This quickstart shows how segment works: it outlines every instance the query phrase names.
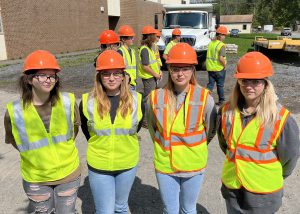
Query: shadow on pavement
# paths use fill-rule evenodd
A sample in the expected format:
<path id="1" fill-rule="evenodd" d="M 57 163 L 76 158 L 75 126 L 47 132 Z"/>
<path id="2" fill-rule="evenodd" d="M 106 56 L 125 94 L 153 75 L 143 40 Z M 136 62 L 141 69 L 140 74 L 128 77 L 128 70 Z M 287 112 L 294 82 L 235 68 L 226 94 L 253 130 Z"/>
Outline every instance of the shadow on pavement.
<path id="1" fill-rule="evenodd" d="M 163 205 L 160 196 L 159 190 L 153 186 L 147 185 L 141 183 L 141 179 L 138 177 L 136 177 L 133 187 L 130 194 L 129 201 L 129 206 L 132 214 L 161 214 L 163 209 Z M 197 213 L 200 214 L 209 214 L 205 207 L 204 207 L 199 204 L 197 204 Z"/>
<path id="2" fill-rule="evenodd" d="M 82 214 L 93 214 L 95 209 L 92 195 L 90 188 L 89 181 L 88 177 L 85 177 L 84 183 L 83 185 L 79 187 L 78 194 L 78 198 L 80 198 L 82 202 L 81 208 Z"/>
<path id="3" fill-rule="evenodd" d="M 141 179 L 138 177 L 136 177 L 132 188 L 130 193 L 129 200 L 129 208 L 132 214 L 161 214 L 163 209 L 162 201 L 161 200 L 159 190 L 152 186 L 143 184 L 141 183 Z M 81 209 L 83 214 L 94 214 L 94 204 L 91 191 L 90 189 L 88 177 L 86 177 L 83 185 L 79 188 L 78 192 L 78 196 L 82 201 L 82 205 Z M 204 207 L 197 203 L 197 214 L 210 214 Z"/>

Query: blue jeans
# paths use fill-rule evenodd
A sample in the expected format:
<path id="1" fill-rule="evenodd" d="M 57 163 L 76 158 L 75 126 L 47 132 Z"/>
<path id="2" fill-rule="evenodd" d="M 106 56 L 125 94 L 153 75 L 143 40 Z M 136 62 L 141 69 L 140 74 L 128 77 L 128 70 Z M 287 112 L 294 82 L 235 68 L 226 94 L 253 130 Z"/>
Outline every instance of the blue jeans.
<path id="1" fill-rule="evenodd" d="M 192 177 L 183 178 L 161 173 L 156 172 L 156 176 L 158 183 L 161 196 L 164 206 L 164 212 L 162 213 L 169 214 L 179 214 L 179 209 L 182 214 L 197 214 L 196 207 L 198 198 L 204 177 L 204 173 L 196 175 Z"/>
<path id="2" fill-rule="evenodd" d="M 88 172 L 89 177 L 89 181 L 93 197 L 96 210 L 96 214 L 106 214 L 121 213 L 123 214 L 128 213 L 128 200 L 129 194 L 135 178 L 137 167 L 135 167 L 130 170 L 115 175 L 111 175 L 96 173 L 90 170 Z"/>
<path id="3" fill-rule="evenodd" d="M 61 214 L 75 214 L 75 205 L 77 197 L 77 192 L 80 185 L 80 176 L 75 180 L 67 183 L 56 185 L 42 185 L 34 183 L 30 183 L 23 180 L 23 187 L 26 194 L 29 200 L 29 204 L 28 213 L 41 213 L 48 214 L 52 213 Z"/>
<path id="4" fill-rule="evenodd" d="M 225 101 L 224 90 L 224 85 L 226 74 L 226 70 L 222 69 L 224 70 L 218 71 L 220 72 L 208 71 L 208 75 L 209 81 L 207 85 L 207 89 L 210 89 L 208 90 L 213 91 L 215 84 L 216 81 L 217 87 L 217 91 L 219 99 L 219 102 L 223 102 Z"/>

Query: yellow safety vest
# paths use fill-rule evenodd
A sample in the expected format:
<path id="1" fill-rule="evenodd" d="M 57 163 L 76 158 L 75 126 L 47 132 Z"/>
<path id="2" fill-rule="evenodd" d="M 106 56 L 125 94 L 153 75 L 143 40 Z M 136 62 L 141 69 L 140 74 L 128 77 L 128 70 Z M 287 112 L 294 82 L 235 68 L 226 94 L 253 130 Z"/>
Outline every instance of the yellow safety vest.
<path id="1" fill-rule="evenodd" d="M 144 70 L 143 66 L 141 62 L 142 62 L 141 57 L 141 53 L 144 48 L 146 48 L 148 50 L 149 58 L 149 65 L 152 70 L 156 73 L 159 74 L 160 72 L 159 66 L 157 61 L 156 58 L 155 54 L 152 49 L 144 45 L 139 50 L 139 60 L 140 62 L 138 67 L 139 77 L 143 79 L 148 79 L 153 78 L 153 76 Z"/>
<path id="2" fill-rule="evenodd" d="M 137 135 L 137 129 L 139 122 L 142 118 L 141 102 L 142 98 L 141 94 L 134 91 L 131 91 L 133 98 L 132 106 L 134 110 L 124 118 L 121 116 L 120 112 L 117 112 L 114 122 L 112 125 L 109 111 L 105 117 L 101 119 L 97 110 L 97 102 L 93 96 L 93 95 L 87 93 L 82 95 L 83 112 L 88 121 L 87 121 L 90 137 L 88 141 L 87 156 L 87 161 L 90 166 L 96 169 L 103 170 L 112 171 L 132 168 L 136 166 L 139 158 L 139 145 Z"/>
<path id="3" fill-rule="evenodd" d="M 123 55 L 124 61 L 126 67 L 125 71 L 129 74 L 131 79 L 130 84 L 134 86 L 136 86 L 137 67 L 136 62 L 135 49 L 131 49 L 131 57 L 126 47 L 124 45 L 119 48 Z"/>
<path id="4" fill-rule="evenodd" d="M 225 46 L 226 45 L 222 42 L 218 40 L 213 40 L 209 43 L 207 51 L 206 64 L 206 70 L 209 71 L 213 71 L 217 72 L 223 70 L 224 68 L 220 61 L 219 60 L 220 51 L 223 46 Z M 225 58 L 225 62 L 227 62 L 226 60 L 226 56 Z"/>
<path id="5" fill-rule="evenodd" d="M 62 179 L 69 175 L 79 167 L 79 163 L 78 152 L 74 140 L 74 132 L 73 128 L 74 124 L 74 117 L 75 95 L 68 93 L 60 93 L 60 98 L 52 108 L 49 131 L 48 133 L 38 113 L 32 103 L 25 107 L 24 106 L 22 101 L 15 101 L 8 104 L 7 109 L 11 120 L 12 128 L 12 132 L 21 157 L 21 173 L 24 180 L 28 182 L 48 182 Z"/>
<path id="6" fill-rule="evenodd" d="M 169 55 L 168 54 L 171 48 L 177 44 L 179 43 L 177 43 L 172 40 L 173 41 L 170 41 L 167 45 L 163 54 Z"/>
<path id="7" fill-rule="evenodd" d="M 151 92 L 150 97 L 150 102 L 152 110 L 153 110 L 156 123 L 156 127 L 154 141 L 154 162 L 156 170 L 168 174 L 180 172 L 185 172 L 200 171 L 206 167 L 208 151 L 207 146 L 206 134 L 203 120 L 204 114 L 204 109 L 209 91 L 199 86 L 190 85 L 190 88 L 185 101 L 177 112 L 173 119 L 169 117 L 167 106 L 167 89 L 158 89 Z"/>
<path id="8" fill-rule="evenodd" d="M 153 47 L 153 50 L 155 54 L 158 64 L 161 68 L 162 65 L 162 62 L 160 56 L 159 50 L 157 44 L 155 43 Z"/>
<path id="9" fill-rule="evenodd" d="M 226 158 L 223 166 L 222 181 L 225 186 L 230 189 L 238 189 L 242 186 L 250 192 L 265 194 L 274 192 L 280 190 L 283 186 L 282 166 L 278 159 L 276 148 L 276 143 L 283 128 L 289 114 L 288 110 L 281 106 L 278 107 L 279 117 L 273 128 L 263 127 L 257 117 L 254 117 L 243 129 L 242 125 L 241 112 L 237 109 L 234 110 L 233 117 L 230 117 L 228 109 L 230 105 L 227 103 L 222 110 L 222 132 L 227 144 Z"/>

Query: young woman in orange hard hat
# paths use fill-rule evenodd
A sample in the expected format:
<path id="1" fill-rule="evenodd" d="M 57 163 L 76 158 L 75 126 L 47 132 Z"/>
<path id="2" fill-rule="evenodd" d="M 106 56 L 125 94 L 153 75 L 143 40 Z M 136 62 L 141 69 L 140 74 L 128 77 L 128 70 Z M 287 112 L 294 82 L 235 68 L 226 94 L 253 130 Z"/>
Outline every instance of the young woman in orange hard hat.
<path id="1" fill-rule="evenodd" d="M 145 26 L 142 31 L 142 39 L 141 46 L 139 50 L 139 61 L 138 70 L 139 76 L 142 80 L 144 87 L 143 99 L 143 103 L 146 103 L 147 98 L 151 91 L 157 88 L 158 80 L 159 82 L 162 78 L 162 73 L 160 69 L 159 65 L 157 61 L 156 56 L 153 50 L 153 46 L 156 41 L 156 36 L 155 36 L 157 32 L 152 26 Z M 147 121 L 145 117 L 143 124 L 143 125 L 146 129 L 147 126 Z"/>
<path id="2" fill-rule="evenodd" d="M 122 25 L 124 26 L 121 26 L 118 32 L 122 45 L 121 46 L 117 51 L 118 53 L 122 55 L 126 67 L 125 69 L 126 75 L 127 73 L 126 78 L 129 83 L 132 90 L 136 90 L 137 82 L 136 84 L 137 68 L 137 62 L 135 50 L 131 48 L 133 44 L 135 34 L 133 30 L 130 26 L 126 25 Z"/>
<path id="3" fill-rule="evenodd" d="M 76 104 L 74 95 L 70 93 L 59 93 L 60 82 L 57 73 L 61 70 L 54 56 L 47 51 L 41 50 L 37 50 L 28 55 L 24 63 L 23 74 L 19 80 L 19 84 L 21 92 L 21 99 L 7 104 L 7 110 L 4 120 L 6 134 L 5 138 L 5 142 L 11 144 L 19 151 L 21 159 L 21 173 L 23 180 L 23 188 L 29 200 L 28 213 L 75 213 L 75 204 L 80 183 L 80 166 L 78 154 L 74 140 L 77 134 L 80 123 L 80 117 L 78 108 Z"/>
<path id="4" fill-rule="evenodd" d="M 96 67 L 96 62 L 99 55 L 105 50 L 117 50 L 120 44 L 120 41 L 117 34 L 114 31 L 110 30 L 104 30 L 99 36 L 99 45 L 100 45 L 98 54 L 96 58 L 94 60 L 94 67 Z"/>
<path id="5" fill-rule="evenodd" d="M 195 65 L 198 64 L 196 52 L 191 46 L 186 43 L 180 43 L 172 47 L 167 61 L 169 72 L 168 84 L 165 88 L 152 91 L 149 98 L 148 105 L 148 128 L 154 144 L 154 162 L 158 184 L 164 207 L 164 213 L 174 214 L 181 213 L 186 213 L 197 214 L 196 207 L 205 172 L 208 152 L 207 145 L 215 135 L 216 110 L 213 98 L 210 95 L 208 90 L 198 85 L 196 81 L 195 72 Z"/>
<path id="6" fill-rule="evenodd" d="M 95 81 L 95 86 L 92 92 L 83 94 L 80 108 L 82 123 L 82 130 L 88 142 L 87 158 L 89 181 L 92 192 L 97 214 L 102 213 L 127 213 L 128 209 L 128 197 L 135 178 L 139 156 L 139 146 L 137 133 L 141 127 L 141 122 L 143 114 L 142 97 L 138 92 L 129 90 L 129 86 L 125 79 L 125 75 L 124 71 L 125 67 L 124 61 L 121 55 L 113 50 L 106 50 L 98 57 L 97 61 Z"/>
<path id="7" fill-rule="evenodd" d="M 221 192 L 226 202 L 227 212 L 231 214 L 240 213 L 252 213 L 250 214 L 263 213 L 268 214 L 275 213 L 280 207 L 282 203 L 283 189 L 283 180 L 290 175 L 295 167 L 299 156 L 299 129 L 295 120 L 291 115 L 289 111 L 278 102 L 273 85 L 269 78 L 273 74 L 273 70 L 271 62 L 266 56 L 258 52 L 250 52 L 241 57 L 237 65 L 236 73 L 234 75 L 237 81 L 229 101 L 222 106 L 219 111 L 218 122 L 219 126 L 218 131 L 219 143 L 222 150 L 226 155 L 222 173 L 222 184 Z"/>

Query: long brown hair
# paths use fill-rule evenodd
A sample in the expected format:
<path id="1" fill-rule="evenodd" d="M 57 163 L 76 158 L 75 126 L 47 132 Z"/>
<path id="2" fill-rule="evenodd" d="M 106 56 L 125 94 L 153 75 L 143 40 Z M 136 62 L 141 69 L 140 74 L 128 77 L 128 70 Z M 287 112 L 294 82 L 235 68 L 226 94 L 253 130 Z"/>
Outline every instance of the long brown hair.
<path id="1" fill-rule="evenodd" d="M 24 108 L 29 105 L 31 104 L 33 97 L 32 89 L 32 85 L 30 83 L 32 80 L 34 76 L 34 74 L 39 70 L 32 70 L 28 71 L 19 78 L 18 83 L 18 88 L 20 92 L 23 103 Z M 57 77 L 58 79 L 54 86 L 54 88 L 50 91 L 49 102 L 50 100 L 52 107 L 59 99 L 59 94 L 60 82 L 59 77 Z"/>
<path id="2" fill-rule="evenodd" d="M 176 102 L 175 87 L 173 82 L 171 78 L 170 70 L 170 66 L 168 66 L 169 73 L 168 76 L 168 81 L 165 87 L 165 90 L 166 88 L 168 93 L 167 99 L 168 101 L 167 106 L 169 115 L 168 116 L 172 119 L 175 114 L 175 106 Z M 193 68 L 193 73 L 192 75 L 189 83 L 192 85 L 198 85 L 195 74 L 196 69 L 194 65 Z"/>
<path id="3" fill-rule="evenodd" d="M 109 113 L 111 107 L 109 99 L 106 93 L 102 83 L 101 81 L 100 72 L 97 72 L 96 76 L 95 74 L 94 88 L 92 92 L 93 95 L 96 100 L 98 105 L 97 110 L 101 119 L 103 119 L 104 116 Z M 124 118 L 128 115 L 127 114 L 132 112 L 132 106 L 133 98 L 130 92 L 128 84 L 125 80 L 125 76 L 124 75 L 124 79 L 121 84 L 120 89 L 120 103 L 118 109 L 118 111 L 120 111 L 122 117 Z"/>
<path id="4" fill-rule="evenodd" d="M 141 40 L 141 45 L 145 45 L 151 49 L 153 44 L 156 40 L 156 38 L 155 34 L 146 34 L 148 35 L 143 35 L 142 42 Z"/>

